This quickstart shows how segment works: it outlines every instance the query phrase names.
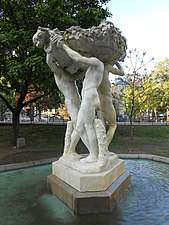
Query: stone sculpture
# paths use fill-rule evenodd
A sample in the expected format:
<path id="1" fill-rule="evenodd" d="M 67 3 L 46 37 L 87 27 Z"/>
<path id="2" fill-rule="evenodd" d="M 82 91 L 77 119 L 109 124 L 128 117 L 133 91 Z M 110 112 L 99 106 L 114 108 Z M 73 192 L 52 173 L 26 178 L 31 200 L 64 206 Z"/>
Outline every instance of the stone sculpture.
<path id="1" fill-rule="evenodd" d="M 65 136 L 64 152 L 62 157 L 58 160 L 52 163 L 52 174 L 48 176 L 47 181 L 48 188 L 70 208 L 77 214 L 95 213 L 110 212 L 115 206 L 126 189 L 130 184 L 130 174 L 125 172 L 124 161 L 119 159 L 117 155 L 108 151 L 108 147 L 114 135 L 116 128 L 116 113 L 112 102 L 111 87 L 109 79 L 109 72 L 119 75 L 124 75 L 123 69 L 118 62 L 123 60 L 126 54 L 126 39 L 121 34 L 119 30 L 110 22 L 103 22 L 98 26 L 87 29 L 83 29 L 79 27 L 71 27 L 65 31 L 59 31 L 57 28 L 53 30 L 46 28 L 39 27 L 36 33 L 33 37 L 33 41 L 37 47 L 43 48 L 46 53 L 46 61 L 50 69 L 53 71 L 55 80 L 58 87 L 65 97 L 65 101 L 71 120 L 67 124 L 67 128 Z M 85 157 L 76 153 L 76 146 L 80 137 L 89 151 L 89 156 Z M 76 84 L 76 79 L 83 79 L 83 86 L 80 98 Z M 108 125 L 108 129 L 106 133 L 106 125 Z"/>
<path id="2" fill-rule="evenodd" d="M 78 113 L 77 122 L 71 136 L 71 141 L 68 153 L 68 155 L 75 152 L 75 148 L 79 140 L 79 137 L 81 137 L 85 130 L 87 139 L 89 146 L 90 156 L 85 159 L 82 161 L 91 162 L 97 161 L 98 157 L 98 150 L 96 134 L 94 126 L 94 122 L 95 114 L 98 109 L 99 112 L 100 108 L 100 103 L 99 94 L 97 90 L 101 83 L 103 78 L 104 65 L 101 61 L 94 57 L 86 57 L 82 56 L 78 53 L 70 48 L 65 44 L 62 44 L 62 48 L 66 51 L 70 58 L 76 62 L 87 66 L 87 68 L 83 82 L 82 95 L 81 105 Z"/>
<path id="3" fill-rule="evenodd" d="M 98 27 L 94 26 L 91 28 L 86 29 L 82 29 L 82 28 L 77 26 L 73 26 L 69 28 L 63 33 L 64 39 L 69 46 L 76 51 L 87 57 L 92 56 L 96 57 L 104 63 L 119 61 L 123 61 L 123 60 L 126 55 L 126 47 L 127 49 L 126 41 L 125 37 L 122 36 L 120 30 L 114 26 L 114 24 L 108 21 L 103 21 Z"/>
<path id="4" fill-rule="evenodd" d="M 114 74 L 123 75 L 124 73 L 118 61 L 122 61 L 126 54 L 126 40 L 121 34 L 119 30 L 110 22 L 104 21 L 98 26 L 87 29 L 83 29 L 75 26 L 71 27 L 65 31 L 59 31 L 57 28 L 53 30 L 46 28 L 39 27 L 36 33 L 33 37 L 33 41 L 37 47 L 44 48 L 47 55 L 46 58 L 46 62 L 54 74 L 55 80 L 58 87 L 65 97 L 65 102 L 72 121 L 68 123 L 65 138 L 64 153 L 61 160 L 68 162 L 71 160 L 79 160 L 79 155 L 77 155 L 75 149 L 80 137 L 88 149 L 90 153 L 88 157 L 81 159 L 81 163 L 97 163 L 96 168 L 107 168 L 109 155 L 108 147 L 113 137 L 116 127 L 116 115 L 114 107 L 112 103 L 111 87 L 108 77 L 110 71 Z M 84 78 L 83 82 L 82 97 L 80 98 L 75 81 Z M 105 125 L 107 122 L 109 127 L 107 133 L 106 133 Z M 106 137 L 104 140 L 100 141 L 101 137 Z M 100 131 L 103 135 L 98 135 Z"/>

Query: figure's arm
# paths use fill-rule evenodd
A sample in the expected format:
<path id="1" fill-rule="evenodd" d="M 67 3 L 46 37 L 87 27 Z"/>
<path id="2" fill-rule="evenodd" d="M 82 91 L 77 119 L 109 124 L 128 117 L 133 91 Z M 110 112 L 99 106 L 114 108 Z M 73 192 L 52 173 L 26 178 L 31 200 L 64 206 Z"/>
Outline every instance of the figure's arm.
<path id="1" fill-rule="evenodd" d="M 69 47 L 65 44 L 62 36 L 58 34 L 55 34 L 53 31 L 52 36 L 50 43 L 51 47 L 53 48 L 54 45 L 57 45 L 57 48 L 60 48 L 64 49 L 71 59 L 77 62 L 79 62 L 85 64 L 89 64 L 90 62 L 89 63 L 89 58 L 81 56 L 81 55 Z"/>
<path id="2" fill-rule="evenodd" d="M 53 56 L 52 52 L 51 52 L 47 54 L 46 58 L 46 62 L 53 73 L 57 73 L 59 65 L 56 65 L 56 63 Z"/>
<path id="3" fill-rule="evenodd" d="M 92 65 L 92 66 L 96 64 L 97 66 L 98 60 L 98 59 L 94 57 L 87 57 L 83 56 L 77 52 L 72 49 L 66 44 L 65 43 L 62 35 L 58 34 L 52 35 L 53 37 L 51 39 L 51 43 L 53 46 L 56 42 L 58 48 L 61 48 L 65 50 L 65 51 L 72 60 L 88 66 Z"/>
<path id="4" fill-rule="evenodd" d="M 92 64 L 90 58 L 85 57 L 81 55 L 77 52 L 68 47 L 64 42 L 62 45 L 62 47 L 67 53 L 71 59 L 75 61 L 83 64 L 88 65 Z"/>
<path id="5" fill-rule="evenodd" d="M 109 72 L 114 73 L 112 74 L 123 76 L 124 75 L 124 71 L 120 64 L 117 62 L 114 64 L 118 67 L 116 68 L 109 64 L 106 66 L 109 68 L 107 68 Z"/>

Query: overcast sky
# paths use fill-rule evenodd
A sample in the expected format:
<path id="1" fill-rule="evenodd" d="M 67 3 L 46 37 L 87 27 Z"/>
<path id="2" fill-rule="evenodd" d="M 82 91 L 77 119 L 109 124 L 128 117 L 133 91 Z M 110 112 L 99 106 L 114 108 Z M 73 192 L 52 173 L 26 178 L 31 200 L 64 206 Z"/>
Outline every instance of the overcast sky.
<path id="1" fill-rule="evenodd" d="M 127 38 L 128 49 L 132 49 L 136 48 L 142 52 L 145 51 L 149 57 L 154 57 L 156 62 L 162 60 L 167 57 L 169 58 L 169 0 L 111 0 L 107 6 L 113 15 L 112 19 L 107 19 L 113 22 L 115 26 L 121 30 L 123 35 Z"/>

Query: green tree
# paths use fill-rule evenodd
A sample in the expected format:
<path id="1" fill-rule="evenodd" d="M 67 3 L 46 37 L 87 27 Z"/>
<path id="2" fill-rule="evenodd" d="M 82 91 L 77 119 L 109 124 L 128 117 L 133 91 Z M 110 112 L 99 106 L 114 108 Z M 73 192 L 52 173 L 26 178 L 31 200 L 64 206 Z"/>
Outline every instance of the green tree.
<path id="1" fill-rule="evenodd" d="M 138 50 L 136 49 L 132 50 L 130 50 L 128 55 L 127 57 L 128 61 L 128 65 L 126 66 L 128 70 L 128 73 L 126 73 L 124 79 L 123 78 L 124 83 L 128 86 L 124 91 L 122 96 L 123 100 L 122 100 L 124 108 L 124 112 L 128 115 L 130 123 L 130 129 L 131 137 L 133 137 L 133 128 L 132 126 L 133 122 L 133 118 L 140 113 L 141 107 L 145 102 L 145 99 L 142 98 L 143 94 L 144 96 L 145 89 L 144 85 L 145 79 L 147 75 L 145 66 L 152 61 L 153 60 L 155 60 L 153 58 L 147 61 L 146 62 L 145 57 L 146 53 L 144 52 L 140 54 Z"/>
<path id="2" fill-rule="evenodd" d="M 7 107 L 1 99 L 0 100 L 0 118 L 1 122 L 3 120 L 5 120 L 5 112 L 6 112 L 8 108 Z"/>
<path id="3" fill-rule="evenodd" d="M 0 68 L 0 98 L 11 111 L 13 115 L 13 123 L 14 135 L 12 143 L 16 146 L 16 140 L 19 134 L 19 116 L 23 107 L 49 94 L 56 87 L 53 78 L 51 78 L 52 73 L 50 71 L 45 62 L 45 55 L 43 51 L 36 48 L 32 42 L 32 37 L 39 25 L 52 28 L 58 27 L 60 30 L 64 30 L 72 25 L 80 25 L 83 27 L 88 27 L 99 24 L 102 20 L 111 15 L 107 9 L 102 7 L 109 1 L 107 0 L 87 0 L 89 1 L 74 0 L 0 0 L 0 59 L 1 63 Z M 37 92 L 36 97 L 26 100 L 26 95 Z M 11 101 L 7 96 L 9 95 L 14 97 Z"/>
<path id="4" fill-rule="evenodd" d="M 146 103 L 146 109 L 153 112 L 153 113 L 157 122 L 158 114 L 159 113 L 165 113 L 169 105 L 169 59 L 167 58 L 162 61 L 158 62 L 155 67 L 155 69 L 147 78 L 145 82 L 146 92 L 144 96 Z"/>

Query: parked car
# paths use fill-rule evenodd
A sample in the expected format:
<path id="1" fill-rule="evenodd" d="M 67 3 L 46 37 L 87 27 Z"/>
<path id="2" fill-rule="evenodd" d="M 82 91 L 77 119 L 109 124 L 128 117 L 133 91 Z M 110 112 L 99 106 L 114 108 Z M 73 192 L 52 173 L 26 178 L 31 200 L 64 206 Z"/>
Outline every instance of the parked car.
<path id="1" fill-rule="evenodd" d="M 158 121 L 164 122 L 164 120 L 165 122 L 167 118 L 165 114 L 159 114 L 158 117 Z"/>
<path id="2" fill-rule="evenodd" d="M 26 116 L 20 116 L 20 121 L 25 122 L 26 122 L 30 121 L 30 117 L 25 115 Z"/>

